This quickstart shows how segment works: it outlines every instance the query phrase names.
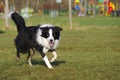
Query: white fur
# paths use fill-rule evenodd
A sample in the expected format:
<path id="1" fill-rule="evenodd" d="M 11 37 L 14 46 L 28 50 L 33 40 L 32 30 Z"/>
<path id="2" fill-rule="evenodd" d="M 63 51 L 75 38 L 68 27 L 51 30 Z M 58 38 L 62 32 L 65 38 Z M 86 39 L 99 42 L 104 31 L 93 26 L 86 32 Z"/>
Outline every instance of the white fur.
<path id="1" fill-rule="evenodd" d="M 60 41 L 61 40 L 55 40 L 53 49 L 56 49 L 57 48 Z"/>
<path id="2" fill-rule="evenodd" d="M 41 30 L 39 29 L 38 29 L 36 37 L 36 41 L 37 41 L 39 45 L 41 45 L 48 49 L 50 49 L 49 44 L 46 38 L 45 38 L 41 36 L 42 34 Z"/>
<path id="3" fill-rule="evenodd" d="M 16 12 L 14 11 L 10 11 L 12 12 L 9 12 L 7 16 L 10 18 L 11 18 L 12 14 Z"/>
<path id="4" fill-rule="evenodd" d="M 49 30 L 49 32 L 50 36 L 47 38 L 45 38 L 41 36 L 42 34 L 41 29 L 38 29 L 36 37 L 36 42 L 37 40 L 38 44 L 43 46 L 48 49 L 56 49 L 58 45 L 60 40 L 54 40 L 52 33 L 52 29 Z M 54 46 L 52 47 L 49 46 L 50 39 L 52 39 L 54 42 Z"/>
<path id="5" fill-rule="evenodd" d="M 44 53 L 46 54 L 47 53 L 49 49 L 48 49 L 44 47 L 43 50 Z"/>
<path id="6" fill-rule="evenodd" d="M 48 59 L 46 55 L 43 59 L 45 62 L 48 68 L 51 69 L 53 68 Z"/>
<path id="7" fill-rule="evenodd" d="M 49 43 L 51 39 L 52 39 L 54 43 L 54 39 L 52 33 L 53 32 L 51 28 L 49 31 L 49 35 L 50 35 L 47 39 Z"/>
<path id="8" fill-rule="evenodd" d="M 53 25 L 49 24 L 44 24 L 40 25 L 40 27 L 53 27 Z"/>
<path id="9" fill-rule="evenodd" d="M 54 51 L 52 52 L 53 56 L 50 61 L 50 62 L 54 62 L 57 57 L 56 51 Z"/>

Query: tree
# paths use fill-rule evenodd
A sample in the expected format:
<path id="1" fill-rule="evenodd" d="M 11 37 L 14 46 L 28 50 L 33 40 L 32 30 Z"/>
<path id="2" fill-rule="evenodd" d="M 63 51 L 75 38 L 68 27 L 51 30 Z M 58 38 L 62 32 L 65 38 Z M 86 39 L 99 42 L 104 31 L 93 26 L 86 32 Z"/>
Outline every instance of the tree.
<path id="1" fill-rule="evenodd" d="M 4 9 L 5 13 L 4 11 L 5 15 L 5 25 L 8 29 L 8 15 L 7 17 L 8 13 L 8 0 L 5 0 L 5 11 Z"/>
<path id="2" fill-rule="evenodd" d="M 71 0 L 68 0 L 69 4 L 69 19 L 70 25 L 70 29 L 72 29 L 72 11 L 71 4 Z"/>

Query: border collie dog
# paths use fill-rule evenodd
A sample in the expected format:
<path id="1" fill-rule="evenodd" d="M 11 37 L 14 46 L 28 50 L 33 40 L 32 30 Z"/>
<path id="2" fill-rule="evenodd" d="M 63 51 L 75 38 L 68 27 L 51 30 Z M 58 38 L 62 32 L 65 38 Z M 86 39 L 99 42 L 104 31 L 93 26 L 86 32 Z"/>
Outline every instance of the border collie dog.
<path id="1" fill-rule="evenodd" d="M 51 69 L 53 68 L 51 64 L 50 63 L 50 62 L 54 62 L 57 57 L 56 50 L 55 50 L 57 47 L 59 43 L 60 39 L 60 31 L 62 31 L 62 27 L 61 29 L 60 27 L 49 24 L 45 24 L 36 26 L 26 26 L 25 22 L 22 16 L 21 16 L 17 13 L 14 11 L 13 11 L 9 13 L 9 15 L 12 19 L 16 25 L 18 33 L 18 34 L 15 39 L 16 40 L 14 40 L 17 52 L 16 59 L 19 60 L 20 58 L 20 53 L 28 53 L 28 55 L 27 59 L 30 66 L 32 66 L 31 59 L 35 52 L 36 49 L 41 55 L 47 67 Z M 53 56 L 50 61 L 48 59 L 46 55 L 49 50 L 53 55 Z"/>

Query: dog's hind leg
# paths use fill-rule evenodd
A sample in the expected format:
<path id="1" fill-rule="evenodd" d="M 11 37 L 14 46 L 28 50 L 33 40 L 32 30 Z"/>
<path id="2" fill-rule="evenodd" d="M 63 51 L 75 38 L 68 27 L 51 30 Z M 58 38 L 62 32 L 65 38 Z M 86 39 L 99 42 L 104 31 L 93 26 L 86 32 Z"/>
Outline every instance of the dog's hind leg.
<path id="1" fill-rule="evenodd" d="M 20 58 L 20 53 L 17 49 L 16 60 L 18 61 Z"/>
<path id="2" fill-rule="evenodd" d="M 31 57 L 31 52 L 29 52 L 28 55 L 27 59 L 29 66 L 32 66 L 31 59 L 32 55 Z"/>
<path id="3" fill-rule="evenodd" d="M 53 56 L 50 61 L 50 62 L 54 62 L 57 57 L 56 51 L 52 51 Z"/>
<path id="4" fill-rule="evenodd" d="M 36 51 L 32 48 L 30 49 L 31 57 L 32 58 L 34 56 L 35 52 Z"/>
<path id="5" fill-rule="evenodd" d="M 31 59 L 35 53 L 34 49 L 32 47 L 28 53 L 28 55 L 27 59 L 30 66 L 32 66 Z"/>

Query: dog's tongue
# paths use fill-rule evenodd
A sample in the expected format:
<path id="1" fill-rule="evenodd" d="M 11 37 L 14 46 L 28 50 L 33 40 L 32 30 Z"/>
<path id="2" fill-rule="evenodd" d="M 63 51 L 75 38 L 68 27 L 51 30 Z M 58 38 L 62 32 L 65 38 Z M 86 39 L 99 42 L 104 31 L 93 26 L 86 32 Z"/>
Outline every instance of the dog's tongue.
<path id="1" fill-rule="evenodd" d="M 53 47 L 54 45 L 54 43 L 49 43 L 50 47 Z"/>

